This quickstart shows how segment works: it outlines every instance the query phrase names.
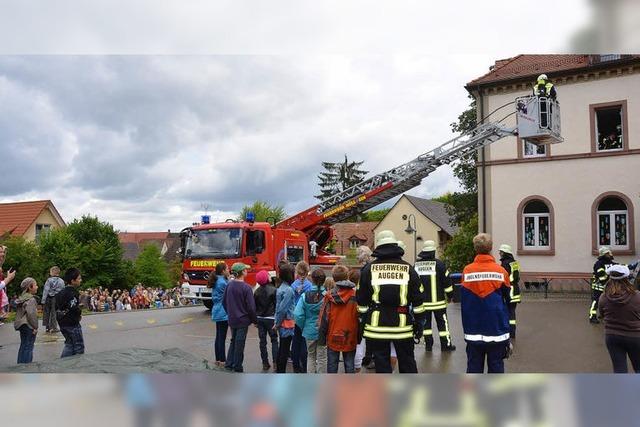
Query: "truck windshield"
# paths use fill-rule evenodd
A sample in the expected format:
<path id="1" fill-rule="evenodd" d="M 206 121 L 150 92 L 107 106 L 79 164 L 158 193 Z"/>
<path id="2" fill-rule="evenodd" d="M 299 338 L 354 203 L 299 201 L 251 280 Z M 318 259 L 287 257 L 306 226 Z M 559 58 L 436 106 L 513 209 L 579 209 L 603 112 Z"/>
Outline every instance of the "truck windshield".
<path id="1" fill-rule="evenodd" d="M 235 258 L 240 256 L 241 229 L 237 228 L 219 228 L 217 229 L 193 230 L 187 238 L 186 243 L 185 258 L 207 258 L 211 257 L 222 258 Z"/>

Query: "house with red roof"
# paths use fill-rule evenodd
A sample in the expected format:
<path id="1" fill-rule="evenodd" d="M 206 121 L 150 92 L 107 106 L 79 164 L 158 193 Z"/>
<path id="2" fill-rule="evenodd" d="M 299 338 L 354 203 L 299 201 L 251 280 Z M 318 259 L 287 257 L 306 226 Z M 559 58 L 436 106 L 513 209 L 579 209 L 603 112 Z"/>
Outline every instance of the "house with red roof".
<path id="1" fill-rule="evenodd" d="M 334 247 L 336 255 L 348 255 L 350 250 L 354 250 L 361 246 L 368 246 L 373 249 L 374 245 L 374 230 L 378 223 L 379 222 L 359 222 L 347 223 L 345 222 L 332 225 L 334 232 L 335 245 Z"/>
<path id="2" fill-rule="evenodd" d="M 145 245 L 154 245 L 159 249 L 162 256 L 166 261 L 170 262 L 177 256 L 177 252 L 180 246 L 180 239 L 178 233 L 171 233 L 170 230 L 165 232 L 119 232 L 118 235 L 120 243 L 124 251 L 124 258 L 132 261 L 136 259 Z"/>
<path id="3" fill-rule="evenodd" d="M 538 146 L 517 137 L 509 137 L 480 150 L 478 164 L 479 229 L 493 235 L 496 248 L 501 244 L 510 244 L 524 272 L 536 277 L 588 276 L 600 246 L 610 246 L 617 261 L 625 263 L 638 258 L 639 218 L 635 213 L 640 197 L 640 55 L 606 55 L 522 55 L 495 61 L 487 73 L 467 83 L 465 87 L 477 100 L 477 118 L 486 117 L 500 107 L 513 102 L 517 97 L 530 95 L 538 74 L 546 74 L 555 86 L 559 103 L 563 143 Z M 491 121 L 497 121 L 504 116 L 503 124 L 516 127 L 514 109 L 504 108 L 491 116 Z"/>
<path id="4" fill-rule="evenodd" d="M 50 199 L 34 201 L 6 203 L 0 203 L 0 237 L 19 236 L 31 241 L 37 240 L 40 234 L 66 225 L 62 217 Z"/>

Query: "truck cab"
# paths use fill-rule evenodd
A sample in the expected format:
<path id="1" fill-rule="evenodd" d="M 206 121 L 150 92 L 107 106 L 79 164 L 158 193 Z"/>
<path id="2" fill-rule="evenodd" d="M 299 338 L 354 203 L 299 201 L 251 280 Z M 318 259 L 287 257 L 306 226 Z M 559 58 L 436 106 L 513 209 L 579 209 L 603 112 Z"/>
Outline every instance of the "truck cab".
<path id="1" fill-rule="evenodd" d="M 217 264 L 224 262 L 230 267 L 238 261 L 250 266 L 246 280 L 248 284 L 255 286 L 256 282 L 255 276 L 258 271 L 266 269 L 273 278 L 277 273 L 277 265 L 281 260 L 286 259 L 293 264 L 303 260 L 309 262 L 309 243 L 306 234 L 300 231 L 274 227 L 267 222 L 229 221 L 223 223 L 211 224 L 206 223 L 183 229 L 181 233 L 182 281 L 181 289 L 184 297 L 203 301 L 206 308 L 211 308 L 211 290 L 208 286 L 208 281 Z"/>

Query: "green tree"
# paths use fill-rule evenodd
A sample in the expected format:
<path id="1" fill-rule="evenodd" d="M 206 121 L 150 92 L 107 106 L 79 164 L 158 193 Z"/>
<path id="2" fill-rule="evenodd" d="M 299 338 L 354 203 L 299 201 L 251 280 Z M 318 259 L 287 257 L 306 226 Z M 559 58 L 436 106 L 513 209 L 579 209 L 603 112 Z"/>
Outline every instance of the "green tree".
<path id="1" fill-rule="evenodd" d="M 283 206 L 279 205 L 272 205 L 264 201 L 257 200 L 251 205 L 247 205 L 243 207 L 238 218 L 241 221 L 245 220 L 247 212 L 252 212 L 255 216 L 255 222 L 266 222 L 275 219 L 275 222 L 279 222 L 286 218 L 286 214 Z"/>
<path id="2" fill-rule="evenodd" d="M 453 167 L 454 176 L 458 179 L 462 188 L 462 191 L 452 193 L 448 195 L 444 201 L 448 212 L 451 216 L 453 225 L 460 225 L 476 214 L 478 209 L 477 202 L 477 173 L 476 169 L 477 151 L 471 156 L 455 163 Z M 465 133 L 470 131 L 476 127 L 477 118 L 476 111 L 476 102 L 474 98 L 470 96 L 472 100 L 467 110 L 466 110 L 458 116 L 458 120 L 450 125 L 453 132 Z"/>
<path id="3" fill-rule="evenodd" d="M 318 175 L 320 189 L 321 193 L 315 197 L 320 200 L 323 201 L 336 194 L 362 181 L 368 172 L 360 169 L 364 161 L 350 163 L 345 153 L 344 162 L 337 163 L 322 162 L 322 166 L 326 170 Z"/>
<path id="4" fill-rule="evenodd" d="M 447 263 L 450 271 L 461 272 L 466 265 L 473 261 L 475 254 L 472 241 L 478 230 L 478 216 L 476 214 L 469 220 L 461 225 L 457 232 L 447 244 L 444 253 L 444 259 Z"/>
<path id="5" fill-rule="evenodd" d="M 135 273 L 136 281 L 141 283 L 146 286 L 161 287 L 169 287 L 170 283 L 168 273 L 168 265 L 164 260 L 158 247 L 152 244 L 148 244 L 143 247 L 135 262 Z"/>
<path id="6" fill-rule="evenodd" d="M 37 282 L 39 286 L 39 293 L 41 293 L 44 281 L 48 276 L 46 273 L 46 268 L 43 264 L 40 258 L 40 250 L 37 244 L 26 240 L 22 237 L 10 237 L 2 241 L 3 245 L 7 246 L 7 252 L 5 261 L 3 267 L 3 271 L 7 272 L 10 268 L 16 270 L 16 275 L 13 281 L 9 285 L 7 291 L 7 295 L 21 294 L 20 284 L 25 277 L 33 277 Z"/>

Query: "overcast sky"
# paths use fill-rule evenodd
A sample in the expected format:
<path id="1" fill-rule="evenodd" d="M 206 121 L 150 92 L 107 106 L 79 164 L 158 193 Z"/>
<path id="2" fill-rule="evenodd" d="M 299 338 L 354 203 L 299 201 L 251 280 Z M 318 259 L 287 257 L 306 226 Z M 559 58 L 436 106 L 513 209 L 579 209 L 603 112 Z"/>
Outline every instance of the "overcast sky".
<path id="1" fill-rule="evenodd" d="M 252 22 L 245 10 L 222 13 L 221 2 L 214 6 L 197 3 L 215 18 L 215 26 L 199 20 L 176 27 L 169 18 L 184 12 L 183 8 L 159 8 L 146 16 L 143 10 L 132 10 L 125 20 L 105 20 L 106 9 L 94 8 L 80 17 L 60 6 L 29 20 L 31 27 L 18 27 L 19 19 L 0 18 L 0 92 L 1 202 L 51 198 L 67 222 L 83 214 L 94 214 L 123 231 L 177 230 L 197 219 L 205 202 L 214 218 L 223 220 L 259 198 L 284 206 L 289 215 L 314 205 L 320 161 L 363 160 L 365 169 L 374 174 L 403 163 L 453 137 L 449 125 L 470 104 L 463 84 L 487 72 L 495 60 L 522 52 L 517 43 L 506 37 L 504 47 L 488 47 L 484 53 L 472 53 L 464 45 L 475 40 L 474 16 L 459 17 L 466 31 L 452 33 L 448 40 L 461 48 L 451 50 L 434 38 L 447 24 L 435 19 L 428 38 L 417 37 L 419 27 L 427 22 L 407 8 L 369 11 L 367 25 L 359 26 L 361 38 L 343 37 L 358 9 L 355 5 L 342 15 L 318 3 L 301 10 L 294 3 L 278 20 Z M 429 198 L 457 189 L 457 183 L 448 168 L 442 167 L 410 193 Z M 21 18 L 33 12 L 34 2 L 14 2 L 13 15 Z M 392 22 L 387 38 L 374 31 L 386 22 Z M 302 37 L 280 30 L 294 22 Z M 21 55 L 25 53 L 89 53 L 93 55 Z M 137 17 L 145 16 L 147 26 L 131 29 Z M 546 51 L 558 51 L 564 45 L 548 41 Z M 493 26 L 487 25 L 487 37 L 499 40 Z M 129 56 L 99 56 L 94 53 L 137 53 Z M 264 34 L 275 35 L 275 41 L 261 42 Z M 526 19 L 527 13 L 510 13 L 514 19 Z M 442 11 L 451 20 L 455 9 Z M 406 50 L 396 48 L 404 37 Z M 53 34 L 43 38 L 39 29 Z M 252 28 L 251 36 L 239 29 Z M 213 45 L 197 43 L 209 39 Z M 174 55 L 195 52 L 199 55 Z"/>

